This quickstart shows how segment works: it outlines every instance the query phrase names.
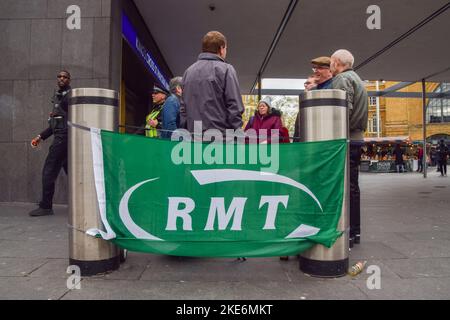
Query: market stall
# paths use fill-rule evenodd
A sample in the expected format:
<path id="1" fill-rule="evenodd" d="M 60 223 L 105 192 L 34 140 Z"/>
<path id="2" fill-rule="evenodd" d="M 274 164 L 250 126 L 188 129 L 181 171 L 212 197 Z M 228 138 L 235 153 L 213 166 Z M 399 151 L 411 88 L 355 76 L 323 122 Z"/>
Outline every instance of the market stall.
<path id="1" fill-rule="evenodd" d="M 362 151 L 360 171 L 365 172 L 373 172 L 382 173 L 397 172 L 395 150 L 396 144 L 400 147 L 403 159 L 404 169 L 405 172 L 410 172 L 417 169 L 417 146 L 410 140 L 408 136 L 396 136 L 398 137 L 365 138 L 365 143 Z"/>

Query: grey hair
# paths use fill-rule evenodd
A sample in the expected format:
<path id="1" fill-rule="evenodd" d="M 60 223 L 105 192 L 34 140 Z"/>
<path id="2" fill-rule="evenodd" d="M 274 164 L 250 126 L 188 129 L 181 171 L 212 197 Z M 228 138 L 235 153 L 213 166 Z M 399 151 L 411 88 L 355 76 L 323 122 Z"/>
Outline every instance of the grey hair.
<path id="1" fill-rule="evenodd" d="M 176 88 L 179 86 L 181 87 L 182 81 L 182 77 L 178 76 L 173 78 L 172 78 L 169 83 L 170 92 L 173 93 L 175 93 Z"/>
<path id="2" fill-rule="evenodd" d="M 349 67 L 352 68 L 354 63 L 354 57 L 348 50 L 344 49 L 340 49 L 333 53 L 332 57 L 333 57 L 338 60 L 344 65 Z"/>

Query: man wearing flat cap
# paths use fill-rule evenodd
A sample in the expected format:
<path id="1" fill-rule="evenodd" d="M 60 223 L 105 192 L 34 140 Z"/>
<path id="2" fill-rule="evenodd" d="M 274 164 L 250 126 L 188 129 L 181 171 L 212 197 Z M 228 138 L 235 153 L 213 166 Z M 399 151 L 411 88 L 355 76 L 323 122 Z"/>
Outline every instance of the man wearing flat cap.
<path id="1" fill-rule="evenodd" d="M 153 108 L 146 118 L 145 133 L 146 137 L 151 137 L 153 138 L 158 137 L 158 129 L 161 129 L 162 123 L 162 109 L 165 102 L 170 93 L 164 89 L 161 88 L 155 85 L 152 94 Z"/>
<path id="2" fill-rule="evenodd" d="M 323 57 L 318 57 L 312 60 L 311 59 L 312 69 L 313 71 L 315 76 L 317 77 L 317 82 L 316 80 L 317 85 L 314 89 L 318 90 L 323 89 L 332 89 L 331 85 L 332 83 L 332 74 L 330 70 L 330 61 L 331 61 L 330 57 L 322 56 Z"/>

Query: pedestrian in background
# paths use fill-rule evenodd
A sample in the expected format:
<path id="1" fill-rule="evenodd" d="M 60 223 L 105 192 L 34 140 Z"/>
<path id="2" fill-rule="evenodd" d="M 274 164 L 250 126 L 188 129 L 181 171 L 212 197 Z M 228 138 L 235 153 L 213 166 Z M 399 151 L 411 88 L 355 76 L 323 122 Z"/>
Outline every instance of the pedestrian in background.
<path id="1" fill-rule="evenodd" d="M 71 89 L 70 84 L 71 80 L 71 76 L 69 72 L 65 70 L 61 70 L 57 75 L 57 84 L 58 88 L 55 92 L 51 101 L 53 108 L 48 120 L 49 126 L 31 141 L 32 147 L 37 147 L 41 142 L 53 135 L 54 138 L 49 150 L 42 172 L 42 197 L 38 208 L 29 213 L 30 216 L 42 216 L 54 214 L 53 209 L 53 200 L 55 189 L 55 183 L 62 167 L 67 175 L 68 173 L 67 163 L 68 141 L 68 131 L 67 127 L 68 113 L 68 94 Z"/>
<path id="2" fill-rule="evenodd" d="M 405 172 L 404 165 L 403 157 L 404 153 L 401 147 L 400 148 L 400 144 L 396 144 L 394 151 L 395 161 L 396 169 L 397 173 L 400 173 L 400 169 L 402 173 Z"/>
<path id="3" fill-rule="evenodd" d="M 441 176 L 447 176 L 447 161 L 449 150 L 445 143 L 443 139 L 441 139 L 437 149 L 438 159 L 439 170 L 441 174 Z"/>
<path id="4" fill-rule="evenodd" d="M 417 172 L 423 172 L 423 165 L 424 161 L 423 157 L 424 153 L 422 146 L 419 146 L 418 149 L 418 167 Z"/>

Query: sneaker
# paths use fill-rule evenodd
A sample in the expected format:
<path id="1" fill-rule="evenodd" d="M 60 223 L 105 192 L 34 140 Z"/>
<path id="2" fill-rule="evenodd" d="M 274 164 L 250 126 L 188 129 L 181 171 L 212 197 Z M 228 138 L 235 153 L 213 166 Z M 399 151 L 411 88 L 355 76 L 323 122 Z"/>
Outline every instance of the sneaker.
<path id="1" fill-rule="evenodd" d="M 40 208 L 40 207 L 36 209 L 30 212 L 29 211 L 29 215 L 34 217 L 39 216 L 53 215 L 54 213 L 52 209 L 48 209 Z"/>
<path id="2" fill-rule="evenodd" d="M 349 248 L 353 248 L 354 244 L 354 237 L 349 237 Z"/>
<path id="3" fill-rule="evenodd" d="M 354 244 L 360 244 L 360 234 L 356 234 L 354 237 Z"/>

